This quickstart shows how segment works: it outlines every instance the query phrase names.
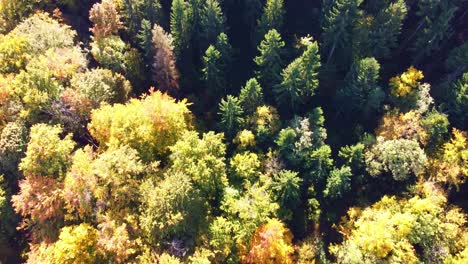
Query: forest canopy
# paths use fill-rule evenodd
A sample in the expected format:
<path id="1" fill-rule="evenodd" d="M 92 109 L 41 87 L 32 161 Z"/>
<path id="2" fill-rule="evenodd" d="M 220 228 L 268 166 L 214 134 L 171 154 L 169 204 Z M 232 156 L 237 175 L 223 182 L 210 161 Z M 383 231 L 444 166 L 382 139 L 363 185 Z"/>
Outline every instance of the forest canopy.
<path id="1" fill-rule="evenodd" d="M 468 40 L 468 2 L 463 0 L 295 0 L 0 0 L 0 263 L 162 263 L 323 264 L 400 263 L 468 263 Z"/>

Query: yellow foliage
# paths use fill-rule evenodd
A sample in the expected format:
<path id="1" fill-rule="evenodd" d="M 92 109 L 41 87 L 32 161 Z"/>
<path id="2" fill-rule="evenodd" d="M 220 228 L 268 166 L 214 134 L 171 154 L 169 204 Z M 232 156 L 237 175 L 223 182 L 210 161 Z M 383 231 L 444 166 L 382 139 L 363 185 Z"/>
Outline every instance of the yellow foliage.
<path id="1" fill-rule="evenodd" d="M 16 72 L 25 67 L 26 63 L 30 57 L 28 53 L 28 41 L 23 37 L 18 36 L 13 33 L 11 33 L 4 36 L 0 36 L 0 72 L 7 73 L 12 73 Z"/>
<path id="2" fill-rule="evenodd" d="M 419 82 L 424 76 L 422 72 L 411 66 L 407 71 L 403 73 L 399 76 L 394 77 L 390 79 L 391 94 L 396 97 L 404 97 L 406 96 L 419 87 Z"/>
<path id="3" fill-rule="evenodd" d="M 250 250 L 247 255 L 243 259 L 243 263 L 268 264 L 284 264 L 293 263 L 292 254 L 294 251 L 292 244 L 292 234 L 281 222 L 275 219 L 270 219 L 266 224 L 262 225 L 257 229 L 252 238 L 250 244 Z"/>
<path id="4" fill-rule="evenodd" d="M 99 143 L 102 150 L 113 146 L 115 147 L 127 145 L 137 150 L 144 161 L 149 161 L 167 154 L 169 146 L 174 144 L 190 126 L 190 114 L 186 100 L 176 102 L 173 98 L 166 94 L 156 91 L 144 96 L 140 99 L 132 99 L 129 103 L 125 104 L 104 105 L 99 109 L 92 111 L 91 122 L 87 125 L 91 134 Z"/>
<path id="5" fill-rule="evenodd" d="M 454 128 L 452 132 L 452 136 L 451 140 L 443 145 L 443 153 L 441 158 L 437 159 L 432 159 L 430 162 L 430 166 L 432 177 L 441 182 L 445 182 L 456 186 L 457 187 L 465 182 L 468 175 L 468 148 L 467 133 Z"/>
<path id="6" fill-rule="evenodd" d="M 244 148 L 255 146 L 256 142 L 255 141 L 255 137 L 253 133 L 249 130 L 243 129 L 245 130 L 243 130 L 239 132 L 233 142 L 239 145 L 239 147 Z"/>
<path id="7" fill-rule="evenodd" d="M 387 140 L 402 139 L 400 138 L 409 139 L 415 139 L 422 143 L 426 142 L 427 138 L 427 134 L 420 124 L 421 116 L 420 112 L 414 111 L 410 111 L 406 113 L 400 113 L 393 111 L 391 111 L 386 113 L 383 117 L 380 125 L 376 131 L 376 135 L 384 138 Z"/>

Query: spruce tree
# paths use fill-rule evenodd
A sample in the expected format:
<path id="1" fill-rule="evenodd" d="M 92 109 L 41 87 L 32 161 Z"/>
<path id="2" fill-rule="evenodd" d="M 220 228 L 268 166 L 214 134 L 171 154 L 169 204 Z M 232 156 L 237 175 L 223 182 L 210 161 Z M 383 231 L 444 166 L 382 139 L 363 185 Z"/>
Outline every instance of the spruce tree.
<path id="1" fill-rule="evenodd" d="M 206 44 L 215 42 L 218 35 L 223 32 L 225 28 L 225 24 L 226 20 L 219 4 L 218 0 L 207 0 L 202 10 L 200 25 L 202 31 L 203 41 Z"/>
<path id="2" fill-rule="evenodd" d="M 222 99 L 219 105 L 220 127 L 225 133 L 228 138 L 232 138 L 236 134 L 240 127 L 243 121 L 242 116 L 244 112 L 240 104 L 239 99 L 231 95 L 227 95 L 226 99 Z"/>
<path id="3" fill-rule="evenodd" d="M 320 61 L 320 57 L 318 49 L 318 45 L 316 41 L 312 42 L 309 38 L 303 38 L 300 42 L 305 46 L 305 50 L 302 55 L 295 60 L 283 70 L 282 74 L 283 80 L 279 85 L 275 86 L 276 97 L 278 104 L 288 109 L 297 110 L 298 108 L 303 102 L 304 97 L 315 95 L 315 90 L 318 86 L 318 70 L 321 64 Z"/>
<path id="4" fill-rule="evenodd" d="M 269 30 L 274 29 L 280 32 L 282 28 L 284 20 L 284 5 L 283 0 L 267 0 L 265 7 L 264 6 L 262 17 L 258 20 L 257 31 L 257 39 L 256 44 L 260 41 Z"/>
<path id="5" fill-rule="evenodd" d="M 262 88 L 258 82 L 255 78 L 252 78 L 247 81 L 246 85 L 242 88 L 240 92 L 239 99 L 241 105 L 244 111 L 248 114 L 254 114 L 258 107 L 262 105 L 264 100 L 263 95 Z"/>
<path id="6" fill-rule="evenodd" d="M 360 10 L 358 9 L 363 0 L 337 0 L 335 1 L 325 1 L 324 5 L 325 5 L 322 25 L 323 31 L 323 54 L 326 54 L 326 62 L 328 65 L 336 52 L 340 53 L 336 57 L 342 61 L 350 55 L 349 47 L 351 47 L 351 42 L 353 27 L 360 16 Z"/>
<path id="7" fill-rule="evenodd" d="M 336 100 L 336 105 L 341 108 L 342 113 L 351 118 L 367 118 L 379 111 L 385 94 L 378 84 L 380 65 L 374 58 L 364 58 L 353 64 L 350 70 L 347 74 L 344 82 L 344 86 L 338 90 Z"/>
<path id="8" fill-rule="evenodd" d="M 192 14 L 191 10 L 190 5 L 183 0 L 173 0 L 171 9 L 170 24 L 170 29 L 174 42 L 174 49 L 176 56 L 180 57 L 183 51 L 189 47 L 191 38 L 192 30 Z"/>
<path id="9" fill-rule="evenodd" d="M 255 57 L 254 61 L 259 69 L 256 72 L 257 78 L 265 89 L 267 96 L 273 95 L 269 92 L 273 89 L 273 87 L 281 82 L 281 77 L 280 73 L 283 66 L 283 62 L 281 57 L 285 44 L 282 40 L 280 35 L 276 29 L 271 29 L 265 36 L 264 40 L 260 44 L 258 48 L 260 55 Z"/>
<path id="10" fill-rule="evenodd" d="M 206 51 L 203 57 L 203 61 L 204 67 L 202 70 L 203 75 L 203 79 L 205 83 L 211 94 L 217 97 L 222 97 L 225 92 L 225 82 L 222 62 L 221 61 L 221 53 L 211 44 Z"/>

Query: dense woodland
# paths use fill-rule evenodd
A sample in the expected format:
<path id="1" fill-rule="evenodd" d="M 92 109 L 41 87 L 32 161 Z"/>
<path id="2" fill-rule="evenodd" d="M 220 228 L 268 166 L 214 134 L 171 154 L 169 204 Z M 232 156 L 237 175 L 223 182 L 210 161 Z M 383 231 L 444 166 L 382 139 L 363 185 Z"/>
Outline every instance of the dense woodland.
<path id="1" fill-rule="evenodd" d="M 73 0 L 0 0 L 0 263 L 198 263 L 321 263 L 468 263 L 468 185 L 468 0 Z"/>

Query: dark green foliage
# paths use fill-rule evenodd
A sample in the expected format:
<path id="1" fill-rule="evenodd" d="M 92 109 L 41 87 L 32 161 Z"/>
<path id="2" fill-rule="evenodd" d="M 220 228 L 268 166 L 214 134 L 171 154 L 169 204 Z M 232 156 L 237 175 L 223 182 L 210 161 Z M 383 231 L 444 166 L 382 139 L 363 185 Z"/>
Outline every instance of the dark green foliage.
<path id="1" fill-rule="evenodd" d="M 350 53 L 349 50 L 353 31 L 353 27 L 360 15 L 360 12 L 358 8 L 361 4 L 363 0 L 339 0 L 335 1 L 326 1 L 325 8 L 321 11 L 324 12 L 322 25 L 323 33 L 323 45 L 322 54 L 325 54 L 326 62 L 327 64 L 331 62 L 333 57 L 337 61 L 342 61 L 347 62 Z"/>
<path id="2" fill-rule="evenodd" d="M 219 105 L 220 127 L 230 139 L 233 137 L 239 129 L 243 121 L 242 116 L 244 112 L 240 104 L 239 99 L 229 94 L 224 100 L 224 97 Z"/>
<path id="3" fill-rule="evenodd" d="M 320 67 L 320 56 L 318 53 L 318 46 L 317 42 L 313 42 L 306 38 L 302 38 L 302 43 L 305 47 L 305 50 L 301 56 L 296 59 L 284 69 L 281 75 L 283 79 L 281 83 L 275 87 L 276 99 L 279 105 L 286 109 L 296 111 L 303 102 L 305 97 L 313 96 L 318 85 L 318 71 Z"/>
<path id="4" fill-rule="evenodd" d="M 285 12 L 283 6 L 284 5 L 283 0 L 267 0 L 264 7 L 262 17 L 258 20 L 257 31 L 257 43 L 263 38 L 266 33 L 272 29 L 276 29 L 279 33 L 282 28 L 284 20 L 284 14 Z"/>
<path id="5" fill-rule="evenodd" d="M 360 120 L 365 120 L 379 112 L 385 95 L 382 89 L 378 85 L 380 66 L 378 62 L 373 58 L 366 58 L 358 61 L 352 66 L 345 79 L 343 87 L 338 90 L 336 99 L 338 107 L 340 108 L 343 114 L 349 118 Z"/>
<path id="6" fill-rule="evenodd" d="M 221 58 L 221 53 L 211 44 L 206 51 L 203 57 L 203 62 L 204 68 L 202 69 L 203 77 L 206 86 L 209 90 L 211 94 L 218 98 L 223 96 L 226 92 L 226 80 L 224 79 L 225 75 Z"/>
<path id="7" fill-rule="evenodd" d="M 283 52 L 282 50 L 286 44 L 282 40 L 280 34 L 275 29 L 271 29 L 265 36 L 258 48 L 260 55 L 255 57 L 254 61 L 258 67 L 258 71 L 256 72 L 257 78 L 262 85 L 262 87 L 266 89 L 267 95 L 271 96 L 273 94 L 271 92 L 274 86 L 278 85 L 281 81 L 281 77 L 280 73 L 283 66 L 283 62 L 281 57 Z"/>
<path id="8" fill-rule="evenodd" d="M 452 84 L 450 93 L 449 94 L 448 106 L 447 109 L 451 115 L 451 117 L 455 122 L 455 124 L 463 128 L 464 126 L 466 129 L 468 122 L 468 114 L 467 116 L 468 110 L 468 72 L 463 74 L 463 76 Z"/>
<path id="9" fill-rule="evenodd" d="M 252 114 L 256 111 L 258 107 L 262 105 L 264 100 L 263 95 L 262 88 L 255 78 L 253 78 L 248 80 L 244 87 L 241 89 L 239 97 L 239 101 L 243 109 L 246 114 Z"/>
<path id="10" fill-rule="evenodd" d="M 210 43 L 215 43 L 216 39 L 220 33 L 224 32 L 225 28 L 225 19 L 218 0 L 207 0 L 204 4 L 201 15 L 200 27 L 202 32 L 201 33 L 203 37 L 203 41 L 206 45 Z"/>
<path id="11" fill-rule="evenodd" d="M 302 180 L 299 176 L 297 172 L 289 171 L 290 170 L 285 170 L 280 172 L 276 175 L 274 175 L 270 188 L 274 198 L 280 206 L 279 215 L 281 219 L 288 220 L 292 220 L 293 212 L 299 204 L 300 200 L 300 187 Z"/>
<path id="12" fill-rule="evenodd" d="M 21 174 L 18 170 L 18 166 L 20 162 L 20 160 L 24 157 L 24 153 L 26 149 L 28 132 L 24 124 L 17 121 L 7 123 L 5 127 L 2 129 L 0 139 L 0 168 L 2 172 L 6 175 L 6 182 L 11 186 L 13 186 L 19 178 Z"/>
<path id="13" fill-rule="evenodd" d="M 327 179 L 327 183 L 324 192 L 324 196 L 333 199 L 341 198 L 345 194 L 350 190 L 351 186 L 351 177 L 352 175 L 350 167 L 345 166 L 338 169 L 337 168 L 333 169 Z"/>
<path id="14" fill-rule="evenodd" d="M 182 59 L 179 57 L 182 53 L 185 50 L 189 47 L 192 34 L 192 29 L 193 25 L 191 9 L 189 4 L 183 0 L 173 0 L 172 3 L 170 21 L 170 31 L 173 38 L 174 50 L 178 60 Z"/>

